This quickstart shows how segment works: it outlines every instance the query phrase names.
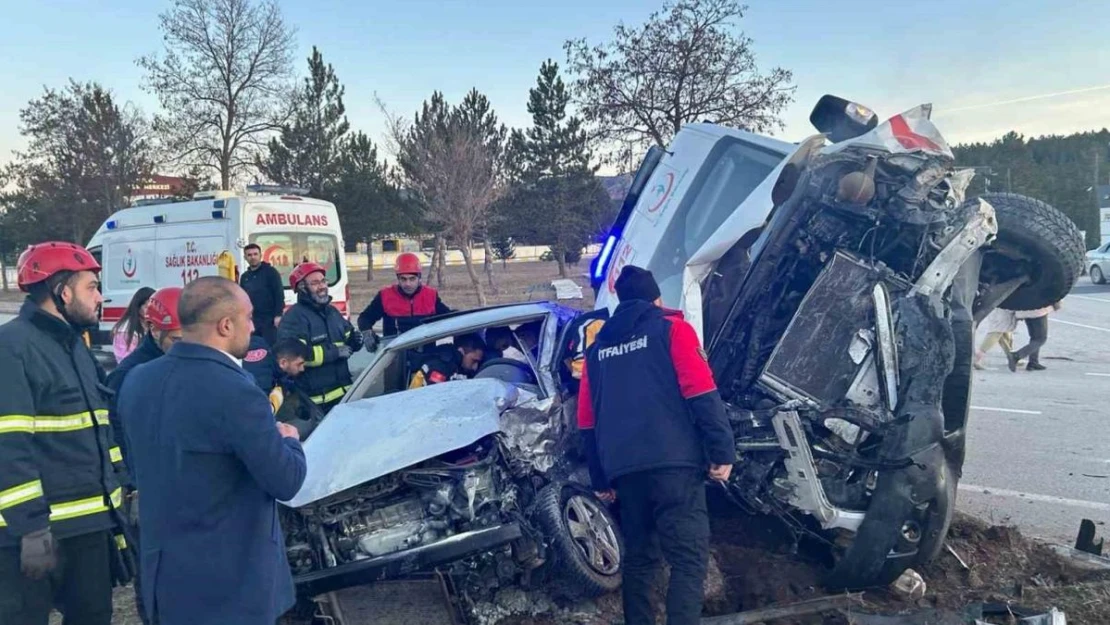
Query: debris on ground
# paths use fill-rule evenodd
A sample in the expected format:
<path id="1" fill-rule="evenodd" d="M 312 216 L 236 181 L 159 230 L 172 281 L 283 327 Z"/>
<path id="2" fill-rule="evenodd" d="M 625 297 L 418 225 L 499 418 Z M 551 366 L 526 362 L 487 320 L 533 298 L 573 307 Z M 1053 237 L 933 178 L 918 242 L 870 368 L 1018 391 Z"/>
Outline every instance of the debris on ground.
<path id="1" fill-rule="evenodd" d="M 737 514 L 713 513 L 713 577 L 719 574 L 725 590 L 706 602 L 705 623 L 756 623 L 802 625 L 973 625 L 1057 625 L 1065 622 L 1091 624 L 1110 622 L 1110 569 L 1057 554 L 1053 547 L 1027 538 L 1014 527 L 996 526 L 958 513 L 949 532 L 948 547 L 935 561 L 914 571 L 908 578 L 924 586 L 918 591 L 906 594 L 892 588 L 867 590 L 857 599 L 805 614 L 814 601 L 844 601 L 845 594 L 829 595 L 820 582 L 829 562 L 821 557 L 820 550 L 791 544 L 764 518 Z M 505 625 L 553 625 L 557 624 L 604 625 L 622 621 L 619 596 L 610 596 L 582 604 L 572 611 L 553 600 L 551 612 L 511 615 L 499 622 Z M 776 622 L 764 615 L 762 621 L 709 619 L 770 608 L 802 610 Z M 1088 558 L 1110 563 L 1110 559 L 1083 553 Z M 480 625 L 490 625 L 497 621 L 483 620 Z M 527 606 L 540 605 L 529 599 Z"/>

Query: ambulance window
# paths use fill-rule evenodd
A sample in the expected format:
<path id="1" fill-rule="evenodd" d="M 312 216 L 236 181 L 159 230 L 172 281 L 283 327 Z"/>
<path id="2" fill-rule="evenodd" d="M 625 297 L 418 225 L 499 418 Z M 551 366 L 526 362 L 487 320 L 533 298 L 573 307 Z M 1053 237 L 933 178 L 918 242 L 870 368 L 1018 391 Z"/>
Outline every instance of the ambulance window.
<path id="1" fill-rule="evenodd" d="M 92 248 L 88 248 L 89 253 L 91 254 L 99 266 L 103 267 L 102 247 L 94 247 Z M 98 284 L 98 290 L 103 294 L 103 277 L 102 275 Z"/>
<path id="2" fill-rule="evenodd" d="M 724 138 L 719 141 L 699 170 L 676 213 L 669 223 L 647 268 L 653 272 L 660 285 L 664 302 L 671 306 L 678 306 L 681 295 L 683 270 L 687 261 L 710 237 L 782 160 L 783 155 L 753 145 L 734 138 Z"/>
<path id="3" fill-rule="evenodd" d="M 298 232 L 290 233 L 278 233 L 269 232 L 250 235 L 250 242 L 259 245 L 262 250 L 263 260 L 274 266 L 281 275 L 285 285 L 294 266 L 303 262 L 315 262 L 325 267 L 329 285 L 335 285 L 340 279 L 339 249 L 337 239 L 334 235 Z"/>

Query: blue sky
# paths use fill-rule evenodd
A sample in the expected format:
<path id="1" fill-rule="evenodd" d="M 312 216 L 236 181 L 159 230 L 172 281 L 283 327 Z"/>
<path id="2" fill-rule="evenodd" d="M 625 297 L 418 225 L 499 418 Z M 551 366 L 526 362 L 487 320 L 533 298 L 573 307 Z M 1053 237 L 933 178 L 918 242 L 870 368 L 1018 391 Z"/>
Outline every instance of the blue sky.
<path id="1" fill-rule="evenodd" d="M 806 117 L 818 96 L 829 91 L 870 105 L 884 118 L 922 102 L 934 102 L 934 118 L 951 143 L 991 139 L 1013 128 L 1030 136 L 1110 127 L 1110 6 L 1103 0 L 1022 1 L 948 0 L 877 2 L 835 2 L 824 0 L 748 0 L 750 7 L 741 27 L 753 39 L 761 67 L 783 66 L 794 71 L 798 97 L 783 116 L 787 127 L 778 135 L 794 141 L 812 132 Z M 619 20 L 638 25 L 662 0 L 566 0 L 548 3 L 525 0 L 406 0 L 402 2 L 318 0 L 282 0 L 285 19 L 297 29 L 299 73 L 313 44 L 318 46 L 346 86 L 346 103 L 351 124 L 380 140 L 384 122 L 372 98 L 377 92 L 394 112 L 409 115 L 436 88 L 455 101 L 473 86 L 487 94 L 504 122 L 521 127 L 529 123 L 525 104 L 540 63 L 548 57 L 563 61 L 562 41 L 573 36 L 600 42 Z M 169 0 L 0 0 L 0 162 L 19 146 L 18 110 L 47 86 L 63 86 L 68 78 L 99 81 L 152 114 L 158 102 L 139 88 L 143 76 L 133 59 L 161 48 L 157 14 L 170 6 Z M 1079 90 L 1084 92 L 999 105 L 994 103 Z"/>

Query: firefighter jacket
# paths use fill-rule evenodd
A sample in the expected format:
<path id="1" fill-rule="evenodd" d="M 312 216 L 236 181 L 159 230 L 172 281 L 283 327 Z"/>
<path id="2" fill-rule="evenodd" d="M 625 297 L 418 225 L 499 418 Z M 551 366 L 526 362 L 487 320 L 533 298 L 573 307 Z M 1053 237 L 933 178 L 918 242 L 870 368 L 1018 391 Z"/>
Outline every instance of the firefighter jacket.
<path id="1" fill-rule="evenodd" d="M 270 345 L 260 336 L 252 335 L 248 348 L 248 352 L 242 360 L 243 369 L 251 374 L 261 390 L 268 394 L 275 388 L 280 371 Z"/>
<path id="2" fill-rule="evenodd" d="M 358 317 L 358 328 L 362 331 L 370 330 L 379 319 L 383 324 L 383 335 L 388 337 L 400 334 L 418 326 L 427 318 L 452 312 L 440 299 L 436 289 L 421 284 L 411 296 L 404 293 L 397 284 L 382 289 Z"/>
<path id="3" fill-rule="evenodd" d="M 119 418 L 117 409 L 118 403 L 118 393 L 125 379 L 131 370 L 140 365 L 153 360 L 162 356 L 163 352 L 151 334 L 147 333 L 141 341 L 138 347 L 130 354 L 108 375 L 107 384 L 112 392 L 109 401 L 109 417 L 115 438 L 121 450 L 125 465 L 131 469 L 130 452 L 127 446 L 127 441 L 122 422 Z M 131 487 L 133 484 L 124 484 Z"/>
<path id="4" fill-rule="evenodd" d="M 594 488 L 602 489 L 618 477 L 639 471 L 678 467 L 701 468 L 735 462 L 735 442 L 719 393 L 694 329 L 675 311 L 665 310 L 645 301 L 622 302 L 598 333 L 594 345 L 589 348 L 578 400 L 578 424 L 583 435 Z"/>
<path id="5" fill-rule="evenodd" d="M 362 337 L 334 306 L 327 304 L 321 305 L 314 302 L 309 295 L 300 292 L 297 304 L 290 308 L 282 318 L 278 330 L 278 338 L 291 337 L 306 344 L 312 349 L 312 358 L 306 362 L 306 370 L 298 379 L 298 383 L 312 398 L 315 403 L 324 404 L 332 402 L 342 397 L 352 382 L 347 359 L 341 357 L 339 347 L 346 345 L 354 352 L 362 347 Z"/>
<path id="6" fill-rule="evenodd" d="M 122 505 L 121 481 L 124 473 L 121 450 L 116 446 L 109 423 L 104 374 L 78 333 L 68 323 L 45 312 L 28 299 L 16 319 L 0 327 L 0 362 L 4 362 L 4 375 L 0 377 L 0 547 L 18 544 L 22 535 L 49 527 L 57 539 L 115 528 L 111 509 Z"/>
<path id="7" fill-rule="evenodd" d="M 469 379 L 462 369 L 462 353 L 453 345 L 444 345 L 432 348 L 429 352 L 420 359 L 420 365 L 410 378 L 409 390 L 449 381 Z"/>

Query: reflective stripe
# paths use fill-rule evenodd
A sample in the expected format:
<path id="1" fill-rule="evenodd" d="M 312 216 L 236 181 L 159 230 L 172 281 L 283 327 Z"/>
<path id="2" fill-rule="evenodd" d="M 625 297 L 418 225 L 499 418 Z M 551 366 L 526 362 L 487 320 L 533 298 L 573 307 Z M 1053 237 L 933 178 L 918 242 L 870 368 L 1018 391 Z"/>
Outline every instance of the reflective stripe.
<path id="1" fill-rule="evenodd" d="M 317 367 L 322 365 L 324 360 L 324 351 L 323 346 L 312 346 L 312 358 L 306 361 L 305 366 L 308 367 Z M 303 339 L 300 339 L 303 344 L 308 345 L 307 341 Z"/>
<path id="2" fill-rule="evenodd" d="M 94 423 L 104 426 L 109 425 L 108 411 L 104 409 L 94 411 L 92 415 L 86 413 L 58 416 L 46 416 L 40 415 L 34 417 L 34 432 L 62 432 L 75 431 L 92 427 Z"/>
<path id="3" fill-rule="evenodd" d="M 343 386 L 345 387 L 340 387 L 327 392 L 325 394 L 311 397 L 312 401 L 317 404 L 327 403 L 336 399 L 340 398 L 345 394 L 349 387 Z"/>
<path id="4" fill-rule="evenodd" d="M 122 454 L 119 446 L 110 448 L 109 452 L 111 464 L 112 463 L 122 462 Z"/>
<path id="5" fill-rule="evenodd" d="M 33 416 L 25 415 L 7 415 L 0 417 L 0 434 L 14 432 L 33 433 L 35 421 Z"/>
<path id="6" fill-rule="evenodd" d="M 35 480 L 8 489 L 0 492 L 0 510 L 12 507 L 39 497 L 44 496 L 41 480 Z"/>
<path id="7" fill-rule="evenodd" d="M 127 548 L 127 544 L 125 538 L 122 534 L 115 535 L 115 540 L 118 548 L 121 552 Z"/>
<path id="8" fill-rule="evenodd" d="M 104 497 L 102 495 L 79 500 L 50 505 L 50 521 L 60 521 L 109 511 L 109 507 L 105 502 Z M 122 488 L 117 488 L 111 495 L 109 499 L 112 508 L 120 508 L 122 504 Z M 0 527 L 4 527 L 8 524 L 0 515 Z"/>

